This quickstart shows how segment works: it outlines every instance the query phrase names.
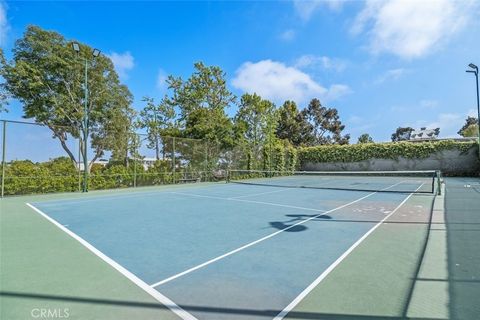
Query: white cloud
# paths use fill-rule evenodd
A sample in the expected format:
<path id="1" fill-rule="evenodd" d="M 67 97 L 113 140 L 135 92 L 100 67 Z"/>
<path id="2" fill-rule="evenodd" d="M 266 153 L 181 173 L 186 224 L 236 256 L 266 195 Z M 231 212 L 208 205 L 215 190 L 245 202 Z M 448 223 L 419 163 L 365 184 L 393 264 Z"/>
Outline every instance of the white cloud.
<path id="1" fill-rule="evenodd" d="M 167 79 L 167 75 L 165 71 L 161 69 L 160 69 L 157 76 L 157 80 L 156 85 L 157 89 L 161 91 L 162 93 L 166 91 L 167 89 L 167 85 L 166 81 Z"/>
<path id="2" fill-rule="evenodd" d="M 375 80 L 375 84 L 381 84 L 387 81 L 394 80 L 394 81 L 399 79 L 406 74 L 407 74 L 411 71 L 410 70 L 401 68 L 397 68 L 395 69 L 391 69 L 386 71 L 385 73 L 380 76 Z"/>
<path id="3" fill-rule="evenodd" d="M 462 113 L 440 113 L 434 121 L 420 120 L 407 125 L 415 128 L 426 127 L 430 129 L 436 128 L 440 128 L 440 137 L 446 138 L 458 136 L 457 131 L 463 126 L 468 115 L 471 115 L 473 110 L 476 115 L 476 111 L 472 109 L 466 112 Z"/>
<path id="4" fill-rule="evenodd" d="M 280 39 L 282 39 L 284 41 L 291 41 L 295 38 L 296 34 L 296 33 L 293 29 L 289 29 L 280 34 Z"/>
<path id="5" fill-rule="evenodd" d="M 352 33 L 356 35 L 365 32 L 369 38 L 369 48 L 372 53 L 388 52 L 407 59 L 421 57 L 433 51 L 442 43 L 446 41 L 465 26 L 467 22 L 473 14 L 473 1 L 466 0 L 462 1 L 438 0 L 388 0 L 384 1 L 372 0 L 367 0 L 364 8 L 357 16 L 351 29 Z"/>
<path id="6" fill-rule="evenodd" d="M 335 84 L 330 86 L 325 97 L 326 101 L 331 101 L 339 99 L 339 98 L 348 94 L 352 93 L 352 91 L 347 85 L 339 84 Z"/>
<path id="7" fill-rule="evenodd" d="M 390 111 L 395 113 L 396 112 L 404 112 L 408 110 L 408 108 L 404 106 L 398 105 L 394 105 L 390 107 Z"/>
<path id="8" fill-rule="evenodd" d="M 338 11 L 342 8 L 344 1 L 340 0 L 294 0 L 293 3 L 295 10 L 302 20 L 306 21 L 310 20 L 310 19 L 314 12 L 322 6 L 324 6 L 334 11 Z"/>
<path id="9" fill-rule="evenodd" d="M 121 53 L 112 52 L 111 54 L 107 55 L 112 61 L 118 74 L 119 74 L 120 78 L 124 79 L 128 79 L 128 71 L 130 71 L 134 66 L 134 58 L 131 54 L 131 53 L 127 51 L 127 52 L 120 54 Z"/>
<path id="10" fill-rule="evenodd" d="M 6 41 L 8 30 L 9 32 L 10 27 L 8 23 L 7 15 L 5 5 L 3 2 L 0 2 L 0 46 L 4 46 Z"/>
<path id="11" fill-rule="evenodd" d="M 326 56 L 319 56 L 308 54 L 310 55 L 304 55 L 297 59 L 295 63 L 295 67 L 300 68 L 313 68 L 330 69 L 339 72 L 343 71 L 346 67 L 347 63 L 343 60 L 335 58 L 331 58 Z"/>
<path id="12" fill-rule="evenodd" d="M 237 69 L 235 77 L 232 81 L 232 85 L 236 88 L 251 93 L 256 93 L 267 99 L 280 103 L 286 100 L 293 100 L 300 104 L 305 102 L 315 97 L 326 100 L 334 100 L 352 91 L 347 86 L 340 84 L 334 84 L 328 89 L 322 86 L 315 81 L 307 74 L 296 68 L 287 66 L 283 63 L 270 60 L 263 60 L 255 63 L 251 62 L 246 62 Z"/>
<path id="13" fill-rule="evenodd" d="M 429 109 L 433 109 L 437 108 L 438 104 L 438 102 L 437 100 L 433 100 L 425 99 L 420 101 L 420 105 L 422 108 Z"/>

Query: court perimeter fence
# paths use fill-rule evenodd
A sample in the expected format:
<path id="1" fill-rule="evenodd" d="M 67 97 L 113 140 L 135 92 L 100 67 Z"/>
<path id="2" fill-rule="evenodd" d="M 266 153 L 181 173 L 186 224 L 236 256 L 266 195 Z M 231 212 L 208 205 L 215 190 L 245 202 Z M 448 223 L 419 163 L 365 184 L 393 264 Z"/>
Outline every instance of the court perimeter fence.
<path id="1" fill-rule="evenodd" d="M 297 161 L 289 154 L 290 150 L 278 150 L 277 146 L 268 148 L 239 146 L 226 148 L 217 143 L 202 140 L 176 137 L 152 137 L 142 133 L 130 132 L 125 129 L 123 133 L 107 132 L 93 128 L 89 138 L 87 156 L 89 163 L 87 170 L 87 180 L 88 190 L 95 190 L 196 182 L 218 181 L 224 179 L 223 173 L 230 169 L 255 169 L 274 170 L 287 166 L 293 170 Z M 81 134 L 71 128 L 18 121 L 0 120 L 1 129 L 1 196 L 66 192 L 81 192 L 85 184 Z"/>

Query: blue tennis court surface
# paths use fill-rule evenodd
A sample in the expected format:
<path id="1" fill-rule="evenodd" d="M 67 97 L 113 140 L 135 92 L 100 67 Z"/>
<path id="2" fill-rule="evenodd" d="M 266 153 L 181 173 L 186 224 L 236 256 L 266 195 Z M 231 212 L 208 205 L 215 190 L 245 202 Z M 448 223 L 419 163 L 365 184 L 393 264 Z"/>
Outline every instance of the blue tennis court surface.
<path id="1" fill-rule="evenodd" d="M 37 202 L 32 205 L 83 239 L 190 314 L 197 319 L 246 319 L 273 318 L 292 303 L 307 287 L 341 259 L 346 252 L 380 222 L 394 212 L 410 194 L 396 193 L 301 189 L 232 184 L 200 184 L 113 195 L 98 195 L 78 199 Z"/>

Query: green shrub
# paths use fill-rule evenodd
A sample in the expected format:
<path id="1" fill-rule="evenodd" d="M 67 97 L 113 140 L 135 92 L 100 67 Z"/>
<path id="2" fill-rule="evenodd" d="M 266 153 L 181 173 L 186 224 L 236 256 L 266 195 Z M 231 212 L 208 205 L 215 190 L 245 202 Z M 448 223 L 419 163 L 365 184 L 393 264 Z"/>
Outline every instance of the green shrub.
<path id="1" fill-rule="evenodd" d="M 58 158 L 42 163 L 34 163 L 29 160 L 17 160 L 9 162 L 6 166 L 5 171 L 5 195 L 34 194 L 38 193 L 61 192 L 68 192 L 78 190 L 78 172 L 73 164 L 67 157 Z"/>
<path id="2" fill-rule="evenodd" d="M 303 147 L 298 150 L 298 155 L 300 162 L 300 166 L 306 163 L 337 162 L 356 162 L 375 158 L 380 159 L 397 159 L 401 157 L 411 159 L 421 159 L 426 158 L 434 153 L 445 150 L 459 150 L 463 153 L 478 145 L 476 142 L 458 142 L 451 140 L 441 140 L 443 141 L 414 143 L 410 142 L 380 143 L 359 144 L 349 145 L 324 145 L 313 147 Z"/>

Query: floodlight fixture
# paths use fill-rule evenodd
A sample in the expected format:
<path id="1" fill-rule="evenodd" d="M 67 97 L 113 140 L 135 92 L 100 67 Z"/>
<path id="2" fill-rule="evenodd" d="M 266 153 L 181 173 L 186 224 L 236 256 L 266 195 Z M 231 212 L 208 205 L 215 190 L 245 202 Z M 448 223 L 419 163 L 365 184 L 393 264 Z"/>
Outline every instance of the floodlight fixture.
<path id="1" fill-rule="evenodd" d="M 80 47 L 78 43 L 74 42 L 73 41 L 72 46 L 73 50 L 78 53 L 80 52 Z"/>
<path id="2" fill-rule="evenodd" d="M 94 49 L 92 53 L 93 57 L 98 57 L 100 54 L 100 50 L 96 49 Z"/>
<path id="3" fill-rule="evenodd" d="M 471 62 L 468 66 L 473 69 L 476 69 L 478 72 L 478 67 L 474 64 L 472 63 Z"/>

